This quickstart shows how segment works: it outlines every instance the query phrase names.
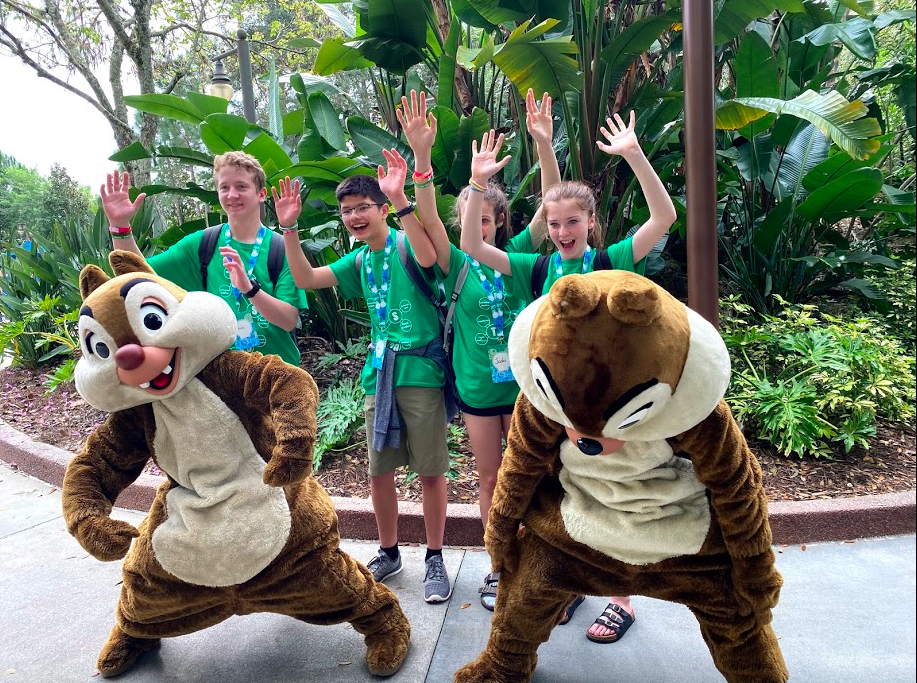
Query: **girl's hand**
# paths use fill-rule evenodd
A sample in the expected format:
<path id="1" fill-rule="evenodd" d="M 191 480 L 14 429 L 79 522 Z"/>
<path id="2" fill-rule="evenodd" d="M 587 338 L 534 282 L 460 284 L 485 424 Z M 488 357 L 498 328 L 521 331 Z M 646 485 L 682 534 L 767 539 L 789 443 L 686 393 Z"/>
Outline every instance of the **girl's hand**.
<path id="1" fill-rule="evenodd" d="M 420 92 L 419 103 L 416 90 L 411 90 L 411 101 L 409 106 L 407 97 L 402 96 L 402 107 L 396 110 L 396 115 L 410 146 L 414 152 L 431 150 L 436 138 L 437 123 L 435 117 L 431 114 L 427 115 L 426 106 L 426 92 Z"/>
<path id="2" fill-rule="evenodd" d="M 116 169 L 113 174 L 107 174 L 106 184 L 102 186 L 100 191 L 102 207 L 112 227 L 126 227 L 130 225 L 130 221 L 139 209 L 147 194 L 141 192 L 132 203 L 129 198 L 130 177 L 127 172 L 120 174 Z"/>
<path id="3" fill-rule="evenodd" d="M 489 133 L 484 134 L 479 150 L 477 140 L 472 141 L 471 179 L 480 185 L 486 185 L 489 179 L 506 165 L 511 160 L 511 155 L 507 155 L 497 162 L 496 157 L 502 146 L 505 136 L 501 133 L 498 137 L 492 128 Z"/>
<path id="4" fill-rule="evenodd" d="M 279 196 L 275 187 L 271 189 L 275 205 L 275 210 L 280 228 L 288 228 L 296 225 L 302 209 L 302 203 L 300 193 L 300 182 L 298 178 L 294 184 L 288 175 L 285 179 L 281 180 L 279 184 L 280 190 Z"/>
<path id="5" fill-rule="evenodd" d="M 614 113 L 614 123 L 611 118 L 605 119 L 609 128 L 601 127 L 600 131 L 608 141 L 607 145 L 601 141 L 596 142 L 598 148 L 610 155 L 620 155 L 625 156 L 630 153 L 642 151 L 634 131 L 635 125 L 635 112 L 631 109 L 629 122 L 626 126 L 619 115 Z"/>
<path id="6" fill-rule="evenodd" d="M 381 191 L 390 199 L 393 199 L 404 195 L 404 188 L 407 170 L 407 163 L 394 147 L 392 150 L 382 149 L 389 170 L 386 172 L 381 165 L 378 166 L 377 175 Z"/>
<path id="7" fill-rule="evenodd" d="M 544 92 L 540 109 L 535 100 L 533 90 L 529 88 L 526 98 L 526 122 L 528 130 L 535 141 L 540 144 L 551 144 L 553 136 L 552 98 Z"/>

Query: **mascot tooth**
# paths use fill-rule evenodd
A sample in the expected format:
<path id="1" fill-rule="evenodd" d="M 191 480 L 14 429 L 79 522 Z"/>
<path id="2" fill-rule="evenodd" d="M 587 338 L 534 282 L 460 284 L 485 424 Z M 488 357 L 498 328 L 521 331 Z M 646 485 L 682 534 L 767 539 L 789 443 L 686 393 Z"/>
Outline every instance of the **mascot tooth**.
<path id="1" fill-rule="evenodd" d="M 485 537 L 494 570 L 502 572 L 488 646 L 477 660 L 456 672 L 456 683 L 527 683 L 533 676 L 538 649 L 575 595 L 643 595 L 685 604 L 697 619 L 716 666 L 729 683 L 785 683 L 789 676 L 770 619 L 783 581 L 775 568 L 760 468 L 723 398 L 729 382 L 729 359 L 723 340 L 709 323 L 646 278 L 622 270 L 565 276 L 544 296 L 525 309 L 514 324 L 509 344 L 511 366 L 522 390 L 516 404 Z"/>
<path id="2" fill-rule="evenodd" d="M 68 530 L 90 554 L 103 561 L 125 558 L 115 625 L 96 663 L 102 676 L 114 676 L 130 668 L 143 653 L 158 646 L 161 638 L 192 633 L 236 615 L 268 611 L 319 624 L 349 622 L 367 639 L 366 664 L 373 675 L 391 675 L 403 664 L 411 630 L 395 595 L 340 549 L 336 515 L 330 498 L 311 475 L 318 392 L 311 375 L 274 357 L 228 350 L 237 335 L 235 317 L 226 303 L 207 292 L 190 293 L 155 275 L 142 258 L 117 250 L 110 255 L 114 279 L 94 265 L 82 269 L 79 332 L 82 354 L 75 371 L 76 388 L 88 403 L 111 414 L 67 467 L 61 498 Z M 109 516 L 117 495 L 138 477 L 151 457 L 167 477 L 139 529 Z"/>

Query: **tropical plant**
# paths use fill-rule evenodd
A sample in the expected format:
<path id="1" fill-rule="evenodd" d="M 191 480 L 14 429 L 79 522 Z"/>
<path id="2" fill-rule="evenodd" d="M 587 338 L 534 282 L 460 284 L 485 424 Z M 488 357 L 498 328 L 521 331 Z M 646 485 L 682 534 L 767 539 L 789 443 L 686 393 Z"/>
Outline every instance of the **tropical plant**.
<path id="1" fill-rule="evenodd" d="M 327 452 L 347 446 L 355 433 L 363 424 L 363 413 L 364 393 L 360 380 L 348 377 L 333 384 L 326 389 L 317 409 L 318 437 L 315 445 L 313 459 L 313 469 L 318 472 L 324 456 Z"/>

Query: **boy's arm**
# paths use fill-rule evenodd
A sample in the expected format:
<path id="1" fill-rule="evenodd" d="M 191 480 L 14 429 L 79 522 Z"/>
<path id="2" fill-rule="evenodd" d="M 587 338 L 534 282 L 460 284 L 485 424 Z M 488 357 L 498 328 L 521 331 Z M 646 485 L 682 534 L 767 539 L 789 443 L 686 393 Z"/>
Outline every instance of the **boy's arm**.
<path id="1" fill-rule="evenodd" d="M 536 144 L 536 149 L 540 163 L 542 194 L 554 185 L 561 181 L 560 169 L 553 147 L 553 131 L 552 98 L 544 92 L 540 108 L 536 103 L 533 90 L 529 89 L 526 99 L 526 117 L 528 130 Z M 533 250 L 538 250 L 547 235 L 547 224 L 543 217 L 543 211 L 540 206 L 530 224 L 530 232 Z"/>
<path id="2" fill-rule="evenodd" d="M 432 147 L 436 136 L 437 122 L 434 116 L 426 113 L 426 92 L 420 92 L 419 103 L 416 91 L 412 89 L 410 106 L 406 97 L 402 96 L 402 108 L 396 111 L 400 123 L 415 157 L 415 200 L 420 221 L 436 251 L 437 264 L 444 275 L 449 275 L 451 255 L 451 244 L 444 225 L 438 214 L 436 206 L 432 172 Z M 418 182 L 418 176 L 426 176 L 429 172 L 429 177 Z"/>
<path id="3" fill-rule="evenodd" d="M 406 177 L 407 163 L 394 148 L 390 151 L 383 149 L 383 154 L 389 167 L 387 173 L 380 164 L 377 170 L 379 185 L 397 211 L 407 210 L 411 205 L 404 192 L 404 184 Z M 413 251 L 415 259 L 420 267 L 427 268 L 433 266 L 437 260 L 436 250 L 412 208 L 409 212 L 399 216 L 403 228 Z"/>
<path id="4" fill-rule="evenodd" d="M 462 222 L 461 249 L 467 254 L 478 261 L 506 275 L 512 275 L 508 256 L 504 251 L 484 241 L 481 226 L 483 195 L 489 178 L 506 165 L 510 159 L 509 155 L 496 162 L 496 155 L 502 145 L 504 137 L 502 133 L 497 138 L 492 130 L 482 138 L 480 152 L 476 140 L 471 143 L 473 153 L 471 167 L 472 174 L 469 183 L 471 188 L 464 212 Z"/>
<path id="5" fill-rule="evenodd" d="M 255 293 L 247 296 L 262 317 L 270 323 L 287 331 L 292 331 L 297 325 L 299 321 L 299 311 L 298 307 L 281 300 L 261 289 L 259 282 L 259 287 Z M 245 295 L 255 287 L 248 276 L 241 258 L 236 250 L 229 246 L 220 246 L 219 251 L 229 275 L 232 285 Z"/>
<path id="6" fill-rule="evenodd" d="M 615 122 L 610 118 L 606 119 L 609 128 L 601 127 L 600 130 L 607 140 L 607 144 L 597 140 L 597 147 L 609 154 L 617 154 L 626 159 L 637 177 L 649 208 L 650 217 L 635 233 L 632 240 L 633 258 L 635 264 L 647 256 L 655 245 L 669 230 L 677 217 L 673 203 L 660 179 L 644 154 L 634 133 L 635 113 L 631 111 L 629 124 L 625 124 L 619 115 L 615 114 Z"/>
<path id="7" fill-rule="evenodd" d="M 145 197 L 146 193 L 140 193 L 134 201 L 130 201 L 128 191 L 130 184 L 129 173 L 120 174 L 116 169 L 113 174 L 107 174 L 106 182 L 100 189 L 103 210 L 109 221 L 113 242 L 113 249 L 119 249 L 129 251 L 143 258 L 144 257 L 130 231 L 130 221 L 136 213 Z M 118 229 L 127 233 L 119 236 Z"/>
<path id="8" fill-rule="evenodd" d="M 287 177 L 279 183 L 280 195 L 272 186 L 272 193 L 275 203 L 275 209 L 283 235 L 284 244 L 289 270 L 297 286 L 302 289 L 318 289 L 336 286 L 339 282 L 329 267 L 313 267 L 304 254 L 298 236 L 297 221 L 301 211 L 301 197 L 299 193 L 299 179 L 292 183 Z"/>

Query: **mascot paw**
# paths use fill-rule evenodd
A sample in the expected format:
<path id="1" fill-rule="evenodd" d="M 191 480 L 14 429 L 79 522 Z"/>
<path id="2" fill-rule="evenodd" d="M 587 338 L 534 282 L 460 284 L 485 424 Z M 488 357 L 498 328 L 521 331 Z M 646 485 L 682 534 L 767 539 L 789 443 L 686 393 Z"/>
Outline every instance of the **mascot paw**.
<path id="1" fill-rule="evenodd" d="M 125 634 L 119 627 L 115 626 L 100 654 L 97 664 L 97 668 L 102 676 L 106 678 L 116 676 L 130 669 L 143 654 L 160 646 L 161 642 L 158 638 L 153 639 L 137 638 Z"/>
<path id="2" fill-rule="evenodd" d="M 737 599 L 742 613 L 747 614 L 773 608 L 777 605 L 779 598 L 779 593 L 783 583 L 782 577 L 775 568 L 773 551 L 769 549 L 765 552 L 750 558 L 734 558 L 732 577 Z"/>
<path id="3" fill-rule="evenodd" d="M 308 460 L 289 458 L 282 458 L 275 456 L 270 461 L 265 468 L 263 476 L 263 480 L 266 485 L 277 487 L 281 487 L 297 483 L 308 477 L 311 470 L 311 464 Z"/>
<path id="4" fill-rule="evenodd" d="M 490 556 L 494 571 L 506 571 L 511 573 L 516 571 L 519 561 L 518 538 L 519 522 L 502 516 L 497 516 L 491 511 L 488 525 L 485 534 L 485 545 Z"/>
<path id="5" fill-rule="evenodd" d="M 536 655 L 507 655 L 506 661 L 501 664 L 502 657 L 495 657 L 490 655 L 489 651 L 484 651 L 477 660 L 459 669 L 454 676 L 454 683 L 529 683 L 533 675 L 536 661 Z"/>
<path id="6" fill-rule="evenodd" d="M 405 627 L 382 633 L 369 635 L 365 639 L 367 648 L 365 659 L 369 671 L 372 675 L 383 677 L 392 675 L 400 669 L 406 657 L 410 641 L 410 629 L 405 619 Z"/>
<path id="7" fill-rule="evenodd" d="M 102 561 L 112 561 L 121 559 L 127 554 L 132 540 L 140 534 L 135 527 L 127 522 L 106 517 L 94 517 L 83 521 L 79 526 L 77 532 L 77 537 L 83 547 L 94 557 Z"/>

